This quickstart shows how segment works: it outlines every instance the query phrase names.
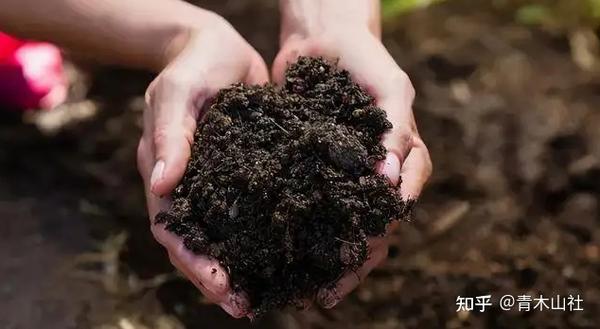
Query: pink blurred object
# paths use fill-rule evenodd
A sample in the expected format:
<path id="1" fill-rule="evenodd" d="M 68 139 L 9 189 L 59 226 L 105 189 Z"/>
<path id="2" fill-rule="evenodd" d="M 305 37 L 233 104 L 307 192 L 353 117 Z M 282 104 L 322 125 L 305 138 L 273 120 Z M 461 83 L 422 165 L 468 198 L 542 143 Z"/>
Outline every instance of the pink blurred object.
<path id="1" fill-rule="evenodd" d="M 68 89 L 63 66 L 63 60 L 60 51 L 56 46 L 46 43 L 38 42 L 22 41 L 0 32 L 0 107 L 13 107 L 21 109 L 51 109 L 63 103 L 66 98 Z"/>

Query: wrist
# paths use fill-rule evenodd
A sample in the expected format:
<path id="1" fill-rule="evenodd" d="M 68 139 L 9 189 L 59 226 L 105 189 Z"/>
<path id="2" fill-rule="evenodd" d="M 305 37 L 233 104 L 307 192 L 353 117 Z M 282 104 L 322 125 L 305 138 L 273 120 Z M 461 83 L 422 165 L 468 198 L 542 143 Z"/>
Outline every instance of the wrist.
<path id="1" fill-rule="evenodd" d="M 281 44 L 293 39 L 308 39 L 321 37 L 325 35 L 335 35 L 368 32 L 380 38 L 380 9 L 379 0 L 280 0 L 280 8 L 282 20 L 282 26 L 280 38 Z"/>
<path id="2" fill-rule="evenodd" d="M 178 57 L 183 50 L 190 42 L 193 36 L 203 33 L 207 33 L 211 30 L 226 23 L 222 17 L 212 12 L 195 7 L 195 10 L 182 13 L 182 16 L 178 17 L 178 21 L 164 44 L 162 54 L 156 68 L 159 72 L 162 70 Z"/>

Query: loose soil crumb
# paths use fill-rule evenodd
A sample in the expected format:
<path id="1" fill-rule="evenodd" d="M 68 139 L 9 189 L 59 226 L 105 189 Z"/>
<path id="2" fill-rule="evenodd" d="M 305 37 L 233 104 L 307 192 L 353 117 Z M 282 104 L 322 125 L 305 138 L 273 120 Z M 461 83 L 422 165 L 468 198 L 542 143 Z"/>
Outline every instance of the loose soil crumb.
<path id="1" fill-rule="evenodd" d="M 411 206 L 402 201 L 387 179 L 375 171 L 376 163 L 384 159 L 386 151 L 380 142 L 381 136 L 392 127 L 383 110 L 375 106 L 373 98 L 351 80 L 349 73 L 322 59 L 301 58 L 286 72 L 286 82 L 284 87 L 235 85 L 220 92 L 196 132 L 191 158 L 183 180 L 175 190 L 171 209 L 158 215 L 157 223 L 167 223 L 167 229 L 183 237 L 186 247 L 198 254 L 207 254 L 218 259 L 229 272 L 234 290 L 244 290 L 249 296 L 253 312 L 258 315 L 275 308 L 301 304 L 301 300 L 314 297 L 319 288 L 330 286 L 345 273 L 357 269 L 368 257 L 367 237 L 383 235 L 386 227 L 392 220 L 407 218 Z"/>

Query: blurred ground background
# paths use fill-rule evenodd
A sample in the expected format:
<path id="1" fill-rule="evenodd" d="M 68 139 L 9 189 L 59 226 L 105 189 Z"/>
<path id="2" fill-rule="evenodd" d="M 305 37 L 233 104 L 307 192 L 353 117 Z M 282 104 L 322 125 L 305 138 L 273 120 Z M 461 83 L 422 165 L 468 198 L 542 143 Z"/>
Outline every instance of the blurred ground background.
<path id="1" fill-rule="evenodd" d="M 149 235 L 141 184 L 135 168 L 135 150 L 139 133 L 144 91 L 152 75 L 111 68 L 74 67 L 69 70 L 73 82 L 70 103 L 44 115 L 0 113 L 0 329 L 43 328 L 145 329 L 216 328 L 600 328 L 600 49 L 599 38 L 600 4 L 595 0 L 532 1 L 504 0 L 487 1 L 475 0 L 420 1 L 385 0 L 385 43 L 400 65 L 409 73 L 418 93 L 415 112 L 422 136 L 430 147 L 435 172 L 421 200 L 414 219 L 393 236 L 393 247 L 387 264 L 374 273 L 353 295 L 331 311 L 314 310 L 276 314 L 254 323 L 228 320 L 216 307 L 205 305 L 193 287 L 173 273 L 166 256 Z M 224 15 L 270 61 L 275 56 L 278 25 L 277 7 L 274 1 L 195 1 Z M 584 312 L 503 312 L 496 306 L 484 313 L 456 313 L 455 297 L 489 294 L 497 298 L 503 294 L 559 295 L 578 294 L 583 298 Z"/>

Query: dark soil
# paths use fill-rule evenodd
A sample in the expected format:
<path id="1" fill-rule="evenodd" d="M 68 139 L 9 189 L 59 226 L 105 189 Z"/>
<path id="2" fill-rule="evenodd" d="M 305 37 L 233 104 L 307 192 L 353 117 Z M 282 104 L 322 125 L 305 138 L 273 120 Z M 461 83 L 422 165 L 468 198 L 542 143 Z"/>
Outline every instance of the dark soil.
<path id="1" fill-rule="evenodd" d="M 348 72 L 339 69 L 322 59 L 302 58 L 287 70 L 285 87 L 236 85 L 220 92 L 196 133 L 191 160 L 183 180 L 173 193 L 174 203 L 170 210 L 157 216 L 158 222 L 167 224 L 167 229 L 183 237 L 187 248 L 199 254 L 207 254 L 218 259 L 229 271 L 234 288 L 248 293 L 254 314 L 259 314 L 313 297 L 321 286 L 330 286 L 346 272 L 357 269 L 368 257 L 367 236 L 382 236 L 391 220 L 406 218 L 410 207 L 404 203 L 386 178 L 375 171 L 376 164 L 385 158 L 385 148 L 380 144 L 381 137 L 391 126 L 384 111 L 374 105 L 373 98 L 352 81 Z"/>
<path id="2" fill-rule="evenodd" d="M 157 328 L 165 329 L 206 328 L 231 329 L 531 329 L 536 328 L 597 329 L 600 322 L 600 122 L 600 72 L 581 69 L 572 58 L 571 30 L 559 32 L 521 25 L 492 7 L 499 1 L 453 0 L 391 20 L 384 27 L 384 43 L 400 66 L 407 71 L 418 93 L 414 108 L 419 131 L 430 150 L 435 170 L 420 198 L 411 223 L 402 223 L 390 236 L 391 249 L 387 261 L 372 272 L 356 290 L 330 311 L 315 307 L 303 312 L 271 312 L 254 323 L 231 319 L 219 306 L 208 304 L 197 289 L 183 277 L 175 277 L 168 256 L 149 231 L 143 187 L 134 163 L 141 127 L 145 90 L 153 76 L 108 68 L 87 72 L 88 79 L 77 76 L 69 114 L 87 106 L 78 100 L 93 101 L 98 111 L 94 116 L 65 123 L 55 135 L 45 135 L 14 112 L 0 111 L 0 218 L 4 219 L 0 234 L 0 328 L 88 329 Z M 271 62 L 277 51 L 277 8 L 275 0 L 197 0 L 193 2 L 223 15 Z M 500 310 L 498 299 L 504 295 L 582 296 L 584 311 L 570 312 L 549 310 L 526 312 Z M 485 312 L 457 313 L 456 296 L 476 296 L 491 294 L 494 306 Z M 124 247 L 111 241 L 122 232 L 129 236 Z M 81 264 L 81 254 L 94 263 Z M 89 83 L 89 91 L 78 86 Z"/>

